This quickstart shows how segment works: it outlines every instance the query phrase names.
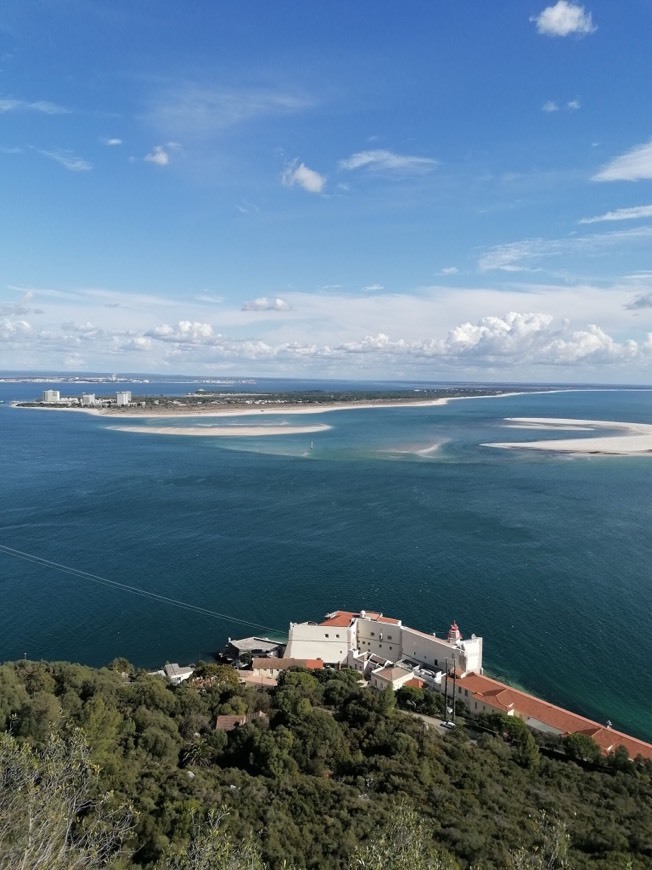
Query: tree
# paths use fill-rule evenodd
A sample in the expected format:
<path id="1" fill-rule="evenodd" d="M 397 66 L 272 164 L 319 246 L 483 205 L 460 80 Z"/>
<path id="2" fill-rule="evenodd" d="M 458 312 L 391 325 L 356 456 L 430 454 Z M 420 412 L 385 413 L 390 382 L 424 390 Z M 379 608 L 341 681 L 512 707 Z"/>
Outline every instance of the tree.
<path id="1" fill-rule="evenodd" d="M 185 854 L 171 857 L 162 865 L 169 870 L 266 870 L 259 850 L 250 836 L 241 842 L 237 842 L 224 829 L 223 821 L 228 813 L 211 811 L 203 823 L 194 820 L 192 838 Z"/>
<path id="2" fill-rule="evenodd" d="M 118 857 L 131 825 L 131 812 L 114 805 L 112 793 L 96 796 L 95 773 L 90 763 L 87 746 L 79 730 L 72 730 L 63 738 L 51 733 L 43 749 L 33 749 L 27 744 L 20 745 L 11 735 L 0 733 L 0 870 L 43 867 L 49 870 L 79 870 L 107 867 Z"/>
<path id="3" fill-rule="evenodd" d="M 366 843 L 355 850 L 349 867 L 367 870 L 456 870 L 459 865 L 451 856 L 437 848 L 428 834 L 429 826 L 404 799 L 392 808 L 392 816 L 388 822 L 378 827 L 379 832 L 368 839 Z"/>
<path id="4" fill-rule="evenodd" d="M 601 751 L 599 747 L 592 738 L 587 735 L 580 733 L 574 733 L 567 736 L 564 740 L 565 750 L 569 757 L 578 760 L 595 763 L 599 761 L 601 757 Z"/>

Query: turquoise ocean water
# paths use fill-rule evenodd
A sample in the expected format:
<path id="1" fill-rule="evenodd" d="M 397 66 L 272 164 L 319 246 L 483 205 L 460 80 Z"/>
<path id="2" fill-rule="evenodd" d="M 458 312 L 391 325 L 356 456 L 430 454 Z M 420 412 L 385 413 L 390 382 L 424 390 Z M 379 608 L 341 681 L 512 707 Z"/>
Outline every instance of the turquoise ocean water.
<path id="1" fill-rule="evenodd" d="M 443 632 L 455 618 L 464 633 L 484 636 L 486 669 L 554 702 L 652 740 L 652 457 L 569 457 L 487 448 L 482 442 L 553 438 L 556 434 L 505 428 L 505 417 L 556 417 L 652 423 L 652 391 L 607 390 L 540 394 L 452 402 L 444 407 L 359 410 L 277 418 L 290 423 L 325 423 L 333 428 L 314 434 L 246 438 L 176 437 L 115 431 L 113 418 L 0 407 L 0 544 L 143 589 L 286 632 L 289 620 L 316 619 L 332 609 L 378 609 L 422 630 Z M 121 654 L 142 666 L 193 661 L 218 649 L 227 638 L 261 631 L 25 562 L 0 552 L 0 658 L 65 659 L 100 665 Z M 0 384 L 0 400 L 33 399 L 47 384 Z M 190 386 L 156 384 L 157 393 L 187 392 Z M 309 385 L 259 381 L 253 389 Z M 183 421 L 148 420 L 147 426 L 188 426 Z M 134 384 L 133 393 L 155 390 Z"/>

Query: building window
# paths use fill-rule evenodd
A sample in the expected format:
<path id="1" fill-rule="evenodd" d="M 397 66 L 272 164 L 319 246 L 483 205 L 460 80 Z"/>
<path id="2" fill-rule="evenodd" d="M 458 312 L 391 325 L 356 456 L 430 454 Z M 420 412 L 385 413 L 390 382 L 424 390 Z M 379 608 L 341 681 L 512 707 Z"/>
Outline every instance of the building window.
<path id="1" fill-rule="evenodd" d="M 329 638 L 329 634 L 327 633 L 325 633 L 324 637 L 327 638 Z"/>
<path id="2" fill-rule="evenodd" d="M 465 689 L 465 696 L 468 697 L 469 693 L 468 689 Z"/>
<path id="3" fill-rule="evenodd" d="M 474 709 L 477 710 L 478 706 L 477 700 L 475 703 L 474 701 Z"/>
<path id="4" fill-rule="evenodd" d="M 371 637 L 375 637 L 375 632 L 372 631 L 371 633 L 370 631 Z"/>
<path id="5" fill-rule="evenodd" d="M 341 637 L 339 636 L 341 635 L 337 634 L 334 636 L 339 639 Z"/>

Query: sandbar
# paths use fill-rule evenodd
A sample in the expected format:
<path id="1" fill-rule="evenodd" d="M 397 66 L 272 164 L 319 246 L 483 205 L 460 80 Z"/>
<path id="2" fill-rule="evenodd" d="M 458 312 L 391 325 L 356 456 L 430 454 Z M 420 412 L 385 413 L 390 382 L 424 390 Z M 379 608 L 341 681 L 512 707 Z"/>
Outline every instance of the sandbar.
<path id="1" fill-rule="evenodd" d="M 580 420 L 546 418 L 506 418 L 509 425 L 522 424 L 528 428 L 565 431 L 571 430 L 575 431 L 609 429 L 626 433 L 614 435 L 599 435 L 574 439 L 553 439 L 540 441 L 522 442 L 486 443 L 481 446 L 515 450 L 531 450 L 547 452 L 579 455 L 630 456 L 652 455 L 652 424 L 624 422 Z"/>
<path id="2" fill-rule="evenodd" d="M 169 426 L 156 427 L 148 426 L 109 426 L 108 428 L 116 431 L 145 434 L 211 437 L 257 437 L 262 436 L 312 434 L 328 430 L 333 427 L 326 425 L 296 426 L 283 425 L 239 426 L 204 426 L 183 427 Z"/>

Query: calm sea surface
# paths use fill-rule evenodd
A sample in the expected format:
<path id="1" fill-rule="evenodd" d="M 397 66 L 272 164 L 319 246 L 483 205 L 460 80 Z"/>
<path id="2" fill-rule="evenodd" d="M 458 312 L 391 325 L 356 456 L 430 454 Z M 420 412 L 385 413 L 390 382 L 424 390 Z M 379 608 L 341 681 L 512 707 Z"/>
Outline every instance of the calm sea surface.
<path id="1" fill-rule="evenodd" d="M 9 400 L 38 398 L 47 384 L 0 384 L 0 502 L 0 543 L 98 576 L 284 632 L 290 620 L 317 619 L 331 609 L 378 609 L 422 630 L 444 632 L 454 618 L 464 633 L 484 636 L 486 669 L 561 705 L 652 740 L 652 457 L 568 457 L 492 449 L 481 443 L 555 437 L 555 433 L 505 428 L 505 417 L 559 417 L 652 423 L 652 392 L 619 390 L 555 393 L 454 401 L 444 407 L 359 410 L 265 419 L 297 423 L 326 423 L 333 428 L 316 434 L 239 438 L 165 436 L 114 431 L 112 418 L 11 408 Z M 101 665 L 122 654 L 141 666 L 193 661 L 218 649 L 226 639 L 263 631 L 0 554 L 0 658 L 63 659 Z M 132 385 L 133 393 L 185 393 L 189 384 Z M 246 389 L 308 387 L 305 383 L 259 381 Z M 180 421 L 148 420 L 148 426 L 191 425 L 187 417 Z M 78 394 L 83 388 L 60 386 L 63 394 Z"/>

